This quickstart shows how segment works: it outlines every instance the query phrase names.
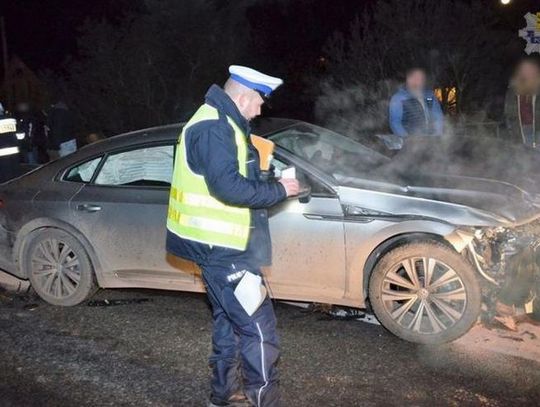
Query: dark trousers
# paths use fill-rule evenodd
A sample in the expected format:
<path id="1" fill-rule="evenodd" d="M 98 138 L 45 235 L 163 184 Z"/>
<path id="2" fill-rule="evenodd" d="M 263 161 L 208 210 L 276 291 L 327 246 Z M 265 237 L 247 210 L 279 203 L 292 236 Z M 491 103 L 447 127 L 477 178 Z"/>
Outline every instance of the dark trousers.
<path id="1" fill-rule="evenodd" d="M 271 300 L 268 296 L 251 317 L 247 314 L 234 295 L 234 289 L 240 280 L 243 269 L 259 275 L 261 270 L 244 268 L 240 265 L 220 266 L 201 265 L 202 274 L 207 290 L 207 294 L 213 310 L 213 350 L 210 361 L 213 371 L 211 384 L 212 392 L 212 402 L 217 403 L 224 402 L 241 389 L 255 406 L 280 406 L 280 401 L 276 365 L 279 355 L 279 346 L 276 328 L 276 320 Z"/>

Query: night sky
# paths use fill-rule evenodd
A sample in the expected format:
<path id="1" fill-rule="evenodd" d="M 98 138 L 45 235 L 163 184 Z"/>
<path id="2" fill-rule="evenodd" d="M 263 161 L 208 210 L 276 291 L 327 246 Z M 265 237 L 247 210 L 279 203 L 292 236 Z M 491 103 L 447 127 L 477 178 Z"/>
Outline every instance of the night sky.
<path id="1" fill-rule="evenodd" d="M 182 33 L 181 25 L 170 24 L 178 30 L 157 24 L 153 31 L 139 31 L 144 37 L 139 39 L 136 33 L 124 34 L 129 26 L 125 17 L 130 16 L 137 22 L 150 10 L 156 10 L 160 0 L 150 5 L 141 0 L 0 0 L 0 16 L 5 17 L 9 55 L 18 57 L 37 75 L 43 88 L 38 95 L 27 97 L 42 109 L 57 95 L 62 93 L 80 117 L 79 122 L 90 128 L 101 127 L 110 134 L 137 128 L 185 119 L 193 110 L 210 84 L 224 80 L 227 64 L 234 63 L 245 65 L 286 78 L 287 85 L 274 95 L 271 111 L 264 115 L 292 117 L 315 122 L 324 114 L 316 110 L 323 85 L 330 79 L 350 78 L 353 88 L 355 78 L 349 75 L 359 66 L 352 55 L 353 68 L 344 73 L 339 68 L 348 66 L 345 60 L 336 65 L 326 47 L 333 34 L 340 33 L 346 37 L 355 18 L 369 16 L 372 10 L 385 8 L 379 2 L 385 0 L 237 0 L 233 3 L 222 0 L 205 0 L 212 3 L 210 20 L 221 21 L 224 28 L 230 20 L 223 20 L 223 10 L 242 10 L 242 25 L 237 32 L 221 39 L 218 33 L 207 31 L 207 40 L 212 42 L 212 52 L 227 48 L 227 38 L 239 42 L 237 55 L 232 49 L 212 66 L 203 64 L 195 77 L 183 76 L 190 85 L 183 89 L 184 83 L 179 76 L 186 67 L 181 58 L 182 52 L 195 52 L 181 39 L 190 37 L 193 30 L 201 29 L 196 25 Z M 494 30 L 508 37 L 508 47 L 498 45 L 500 49 L 489 49 L 500 58 L 490 66 L 486 58 L 478 61 L 488 75 L 478 85 L 485 86 L 492 93 L 478 92 L 479 97 L 471 96 L 469 105 L 463 102 L 464 111 L 483 109 L 489 117 L 497 118 L 501 110 L 503 95 L 512 66 L 523 51 L 516 32 L 525 26 L 524 14 L 528 11 L 540 11 L 540 0 L 512 0 L 510 5 L 503 6 L 499 0 L 469 0 L 496 13 Z M 98 43 L 90 43 L 88 33 L 98 33 L 102 25 L 90 25 L 101 20 L 111 23 L 106 26 L 128 44 L 109 55 Z M 144 43 L 155 53 L 154 57 L 166 61 L 149 69 L 131 52 L 144 49 Z M 185 22 L 190 9 L 187 0 L 175 0 L 174 6 L 167 15 Z M 379 77 L 370 79 L 369 84 L 388 79 L 400 80 L 403 68 L 398 65 Z M 142 76 L 151 84 L 144 96 L 134 94 Z M 178 42 L 152 44 L 152 39 L 178 35 Z M 444 34 L 443 28 L 434 23 L 425 27 L 426 33 Z M 422 44 L 422 36 L 417 36 L 415 49 L 425 51 L 434 45 Z M 393 35 L 398 45 L 406 36 L 408 26 L 398 27 L 404 38 Z M 117 54 L 130 57 L 129 69 L 125 69 Z M 125 77 L 138 79 L 132 81 L 115 81 L 118 72 Z M 456 30 L 467 30 L 462 21 L 455 21 Z M 160 83 L 165 83 L 166 95 L 158 95 Z M 426 14 L 419 13 L 419 19 L 424 26 Z M 468 54 L 475 58 L 475 50 L 467 48 Z M 82 49 L 78 55 L 78 38 L 81 38 Z M 90 58 L 88 49 L 98 51 Z M 205 37 L 193 32 L 193 39 Z M 458 4 L 449 0 L 443 6 Z M 371 59 L 361 62 L 369 67 Z M 101 45 L 111 43 L 106 38 Z M 199 21 L 208 21 L 205 16 Z"/>
<path id="2" fill-rule="evenodd" d="M 77 31 L 86 19 L 114 19 L 121 15 L 123 9 L 133 2 L 120 0 L 0 0 L 0 15 L 4 16 L 6 23 L 9 54 L 17 54 L 29 67 L 35 70 L 47 69 L 56 69 L 68 55 L 76 52 L 77 46 Z"/>
<path id="3" fill-rule="evenodd" d="M 0 13 L 6 20 L 9 52 L 20 56 L 27 65 L 37 71 L 44 69 L 57 69 L 68 55 L 76 55 L 78 28 L 87 20 L 105 19 L 112 20 L 118 19 L 125 11 L 137 6 L 139 0 L 1 0 Z M 345 28 L 354 15 L 359 13 L 375 0 L 320 0 L 315 2 L 300 0 L 294 2 L 293 13 L 284 21 L 279 11 L 272 5 L 280 1 L 253 0 L 253 5 L 250 11 L 250 18 L 257 26 L 260 35 L 268 39 L 268 54 L 286 55 L 289 50 L 282 49 L 286 44 L 280 41 L 271 40 L 282 34 L 283 30 L 293 30 L 304 24 L 312 24 L 317 21 L 318 38 L 308 44 L 302 44 L 303 49 L 312 47 L 312 53 L 317 53 L 327 37 L 334 31 Z M 534 11 L 539 5 L 538 0 L 513 0 L 510 6 L 502 6 L 498 0 L 483 0 L 487 7 L 496 7 L 503 14 L 505 23 L 513 27 L 520 28 L 524 23 L 522 16 L 526 10 Z"/>

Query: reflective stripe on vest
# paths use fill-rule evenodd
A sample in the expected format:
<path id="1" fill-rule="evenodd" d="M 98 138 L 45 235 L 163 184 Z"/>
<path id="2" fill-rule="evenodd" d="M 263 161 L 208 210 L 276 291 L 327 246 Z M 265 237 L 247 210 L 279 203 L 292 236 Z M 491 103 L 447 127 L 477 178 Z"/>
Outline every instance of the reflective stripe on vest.
<path id="1" fill-rule="evenodd" d="M 250 212 L 248 208 L 229 206 L 211 196 L 204 177 L 192 171 L 187 161 L 186 140 L 188 128 L 201 121 L 219 119 L 219 112 L 214 108 L 206 104 L 201 107 L 184 127 L 181 134 L 176 153 L 172 184 L 170 194 L 167 224 L 168 230 L 183 238 L 211 245 L 227 247 L 239 250 L 245 250 L 249 238 L 250 228 Z M 227 118 L 234 132 L 240 175 L 247 176 L 247 143 L 245 135 L 232 119 Z"/>
<path id="2" fill-rule="evenodd" d="M 11 133 L 16 132 L 16 120 L 11 118 L 7 119 L 4 119 L 0 120 L 0 134 Z"/>
<path id="3" fill-rule="evenodd" d="M 7 156 L 20 153 L 19 152 L 19 148 L 17 147 L 7 147 L 3 148 L 0 148 L 0 157 Z"/>

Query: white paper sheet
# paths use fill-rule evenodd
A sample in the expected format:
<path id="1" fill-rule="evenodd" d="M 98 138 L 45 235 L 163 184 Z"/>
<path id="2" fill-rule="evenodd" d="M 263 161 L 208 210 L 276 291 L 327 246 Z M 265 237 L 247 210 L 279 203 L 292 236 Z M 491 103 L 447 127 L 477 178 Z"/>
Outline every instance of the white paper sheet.
<path id="1" fill-rule="evenodd" d="M 291 166 L 281 171 L 281 178 L 286 179 L 295 179 L 296 177 L 296 168 L 293 166 Z"/>
<path id="2" fill-rule="evenodd" d="M 266 296 L 266 290 L 262 283 L 262 278 L 259 276 L 248 271 L 247 270 L 238 284 L 234 292 L 236 298 L 250 317 L 256 311 L 264 300 Z"/>

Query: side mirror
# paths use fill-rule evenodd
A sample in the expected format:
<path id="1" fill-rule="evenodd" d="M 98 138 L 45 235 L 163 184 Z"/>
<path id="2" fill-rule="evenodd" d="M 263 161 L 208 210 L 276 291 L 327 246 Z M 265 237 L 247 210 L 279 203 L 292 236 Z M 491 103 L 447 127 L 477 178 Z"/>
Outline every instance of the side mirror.
<path id="1" fill-rule="evenodd" d="M 298 196 L 298 199 L 300 203 L 309 203 L 311 199 L 311 186 L 303 184 L 302 183 L 300 192 Z"/>

